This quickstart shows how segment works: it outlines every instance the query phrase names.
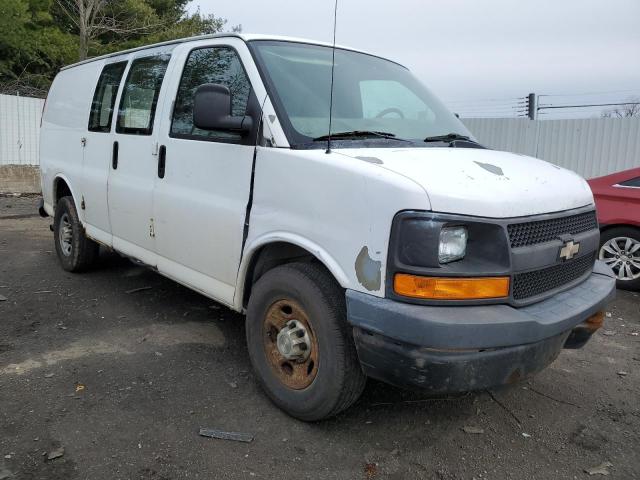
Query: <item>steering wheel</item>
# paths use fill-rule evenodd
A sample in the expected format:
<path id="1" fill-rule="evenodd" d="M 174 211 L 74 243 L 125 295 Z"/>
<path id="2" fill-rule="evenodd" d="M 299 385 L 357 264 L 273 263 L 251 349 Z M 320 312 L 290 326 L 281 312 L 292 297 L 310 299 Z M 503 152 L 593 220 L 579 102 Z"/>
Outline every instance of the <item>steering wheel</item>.
<path id="1" fill-rule="evenodd" d="M 404 119 L 405 117 L 403 113 L 400 109 L 393 107 L 384 110 L 378 113 L 375 118 L 381 118 L 389 114 L 394 113 L 398 115 L 401 119 Z"/>

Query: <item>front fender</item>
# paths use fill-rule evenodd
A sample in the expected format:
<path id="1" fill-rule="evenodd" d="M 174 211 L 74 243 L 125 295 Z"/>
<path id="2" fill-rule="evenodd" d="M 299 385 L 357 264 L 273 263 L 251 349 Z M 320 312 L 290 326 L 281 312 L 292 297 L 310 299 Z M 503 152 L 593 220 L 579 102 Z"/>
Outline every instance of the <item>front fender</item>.
<path id="1" fill-rule="evenodd" d="M 257 252 L 266 245 L 281 242 L 289 243 L 297 246 L 305 250 L 311 254 L 323 264 L 330 272 L 341 286 L 346 289 L 349 285 L 349 278 L 339 264 L 331 254 L 310 239 L 294 233 L 283 231 L 276 231 L 267 233 L 250 241 L 245 245 L 237 277 L 235 294 L 234 299 L 234 305 L 237 310 L 241 311 L 243 307 L 242 302 L 246 277 L 251 262 Z"/>

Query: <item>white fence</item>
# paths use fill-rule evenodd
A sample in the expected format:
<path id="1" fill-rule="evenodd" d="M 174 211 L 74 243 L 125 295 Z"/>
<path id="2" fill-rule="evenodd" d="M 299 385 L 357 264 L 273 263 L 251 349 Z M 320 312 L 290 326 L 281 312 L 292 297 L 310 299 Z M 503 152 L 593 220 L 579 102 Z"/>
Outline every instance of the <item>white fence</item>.
<path id="1" fill-rule="evenodd" d="M 640 117 L 632 118 L 610 118 L 554 120 L 502 119 L 463 119 L 465 124 L 482 144 L 492 148 L 534 156 L 575 171 L 586 178 L 592 178 L 631 168 L 640 166 Z"/>
<path id="2" fill-rule="evenodd" d="M 492 148 L 534 156 L 573 170 L 588 178 L 599 176 L 634 167 L 640 166 L 640 118 L 608 119 L 532 120 L 525 119 L 467 119 L 463 120 L 480 142 Z M 39 132 L 40 118 L 44 100 L 24 97 L 0 95 L 0 165 L 9 164 L 39 165 Z"/>
<path id="3" fill-rule="evenodd" d="M 10 164 L 27 165 L 39 165 L 39 133 L 40 121 L 44 100 L 35 98 L 15 96 L 0 95 L 0 165 Z"/>

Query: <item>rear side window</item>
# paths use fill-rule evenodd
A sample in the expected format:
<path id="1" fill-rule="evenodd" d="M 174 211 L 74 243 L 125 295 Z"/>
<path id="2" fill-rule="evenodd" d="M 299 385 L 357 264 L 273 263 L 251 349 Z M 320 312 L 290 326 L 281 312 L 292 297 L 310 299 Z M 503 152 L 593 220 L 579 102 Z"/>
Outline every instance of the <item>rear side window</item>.
<path id="1" fill-rule="evenodd" d="M 103 69 L 97 84 L 92 103 L 88 127 L 88 131 L 101 132 L 109 132 L 111 129 L 112 118 L 117 94 L 121 79 L 127 64 L 127 61 L 106 65 Z"/>
<path id="2" fill-rule="evenodd" d="M 186 61 L 176 98 L 170 133 L 172 137 L 196 139 L 212 139 L 224 141 L 240 141 L 242 137 L 237 133 L 226 131 L 207 131 L 196 128 L 193 123 L 193 104 L 195 91 L 200 85 L 208 83 L 220 84 L 229 88 L 231 95 L 233 116 L 244 116 L 246 112 L 251 86 L 240 59 L 235 51 L 229 47 L 210 47 L 193 50 Z"/>
<path id="3" fill-rule="evenodd" d="M 153 130 L 154 117 L 159 94 L 162 83 L 170 57 L 169 55 L 159 55 L 157 56 L 140 58 L 133 61 L 127 76 L 120 102 L 116 130 L 119 133 L 143 135 L 150 135 Z"/>
<path id="4" fill-rule="evenodd" d="M 640 177 L 636 177 L 619 183 L 618 185 L 628 187 L 633 187 L 640 188 Z"/>

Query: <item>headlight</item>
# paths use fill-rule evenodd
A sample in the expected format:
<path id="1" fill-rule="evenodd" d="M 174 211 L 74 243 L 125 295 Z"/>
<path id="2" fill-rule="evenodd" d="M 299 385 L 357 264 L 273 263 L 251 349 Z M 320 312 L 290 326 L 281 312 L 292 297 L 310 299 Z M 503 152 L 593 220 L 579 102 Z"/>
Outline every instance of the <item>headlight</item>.
<path id="1" fill-rule="evenodd" d="M 408 273 L 421 276 L 497 276 L 505 274 L 510 269 L 510 250 L 505 226 L 497 221 L 466 216 L 416 211 L 403 211 L 396 215 L 391 229 L 388 266 L 390 279 L 396 273 Z"/>
<path id="2" fill-rule="evenodd" d="M 464 258 L 466 252 L 467 240 L 468 236 L 466 227 L 456 226 L 458 227 L 443 227 L 440 232 L 438 259 L 441 264 L 448 263 Z"/>

